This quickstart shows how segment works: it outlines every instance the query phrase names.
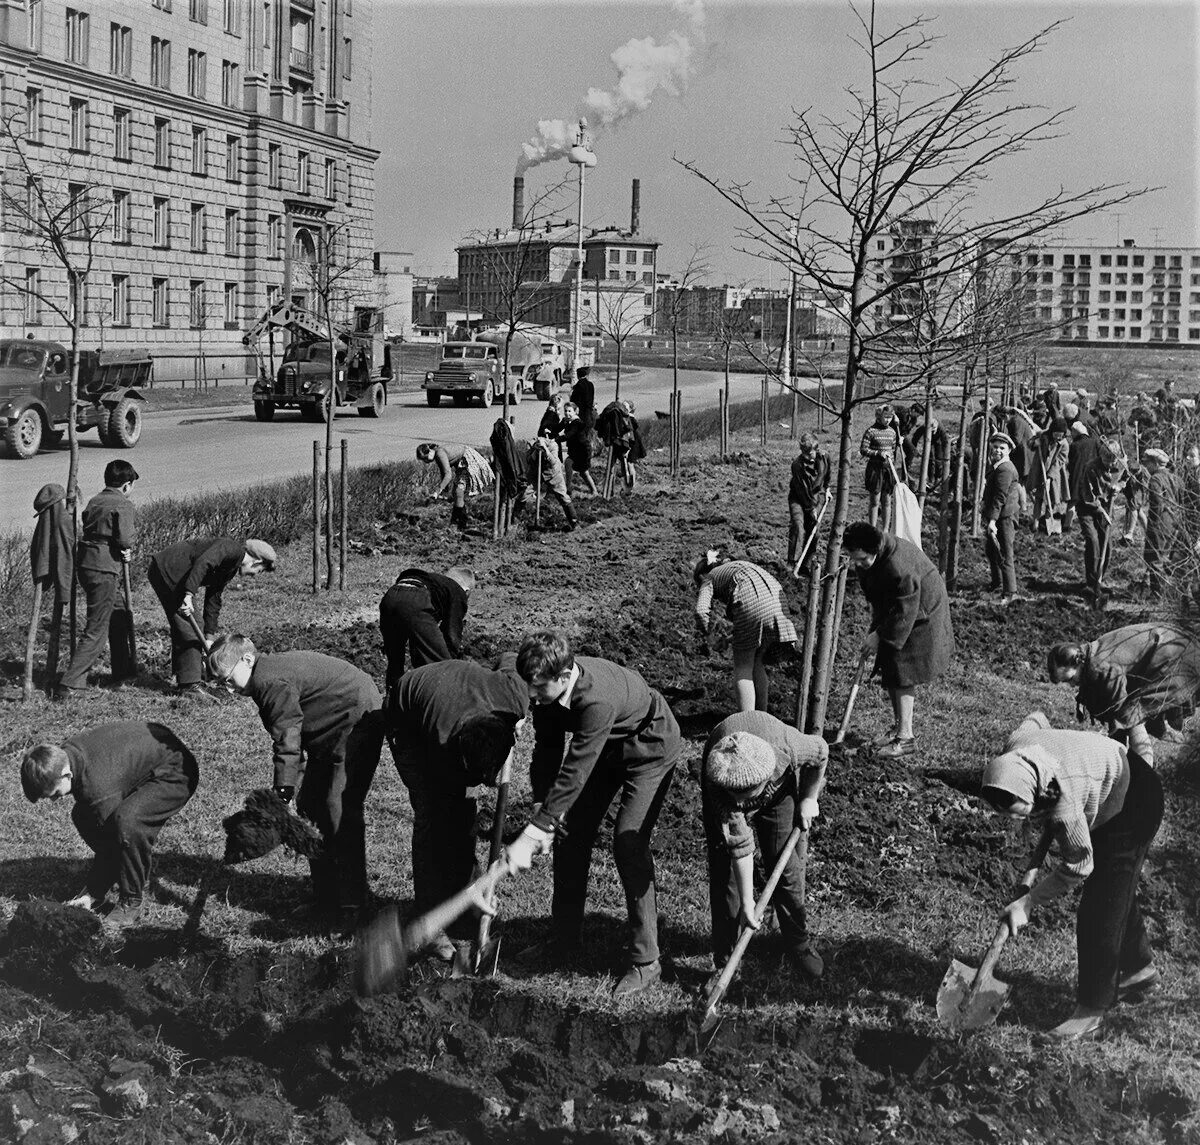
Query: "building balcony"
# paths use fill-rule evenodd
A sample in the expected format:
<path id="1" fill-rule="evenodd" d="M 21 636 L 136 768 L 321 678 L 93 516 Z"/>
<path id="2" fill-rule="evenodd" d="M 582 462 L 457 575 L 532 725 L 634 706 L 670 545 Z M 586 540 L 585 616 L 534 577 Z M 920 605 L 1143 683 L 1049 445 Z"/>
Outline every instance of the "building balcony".
<path id="1" fill-rule="evenodd" d="M 313 72 L 313 52 L 293 47 L 290 50 L 290 66 L 291 70 L 304 73 L 311 76 Z"/>

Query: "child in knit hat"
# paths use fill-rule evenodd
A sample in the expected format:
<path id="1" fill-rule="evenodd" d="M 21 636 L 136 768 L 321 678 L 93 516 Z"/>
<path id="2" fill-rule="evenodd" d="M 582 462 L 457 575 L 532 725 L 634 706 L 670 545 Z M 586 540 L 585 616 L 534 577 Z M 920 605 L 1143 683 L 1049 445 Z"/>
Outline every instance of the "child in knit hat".
<path id="1" fill-rule="evenodd" d="M 1117 1002 L 1145 993 L 1159 980 L 1135 895 L 1141 867 L 1162 820 L 1164 794 L 1154 770 L 1116 741 L 1090 731 L 1052 729 L 1044 713 L 1034 712 L 1011 734 L 1004 751 L 984 768 L 981 796 L 999 814 L 1043 823 L 1060 858 L 1056 867 L 1030 890 L 1005 908 L 1002 916 L 1014 936 L 1027 923 L 1033 908 L 1083 884 L 1077 922 L 1078 983 L 1074 1013 L 1049 1033 L 1062 1041 L 1096 1037 L 1107 1011 Z"/>
<path id="2" fill-rule="evenodd" d="M 794 826 L 805 831 L 790 857 L 772 899 L 790 958 L 807 978 L 820 979 L 824 965 L 808 934 L 805 904 L 805 873 L 808 829 L 820 813 L 818 799 L 823 788 L 829 747 L 821 737 L 806 735 L 763 711 L 742 711 L 729 716 L 714 728 L 705 746 L 701 781 L 703 816 L 707 848 L 714 962 L 718 975 L 728 959 L 742 927 L 758 930 L 762 920 L 756 916 L 753 883 L 753 858 L 757 836 L 765 871 L 772 871 Z"/>

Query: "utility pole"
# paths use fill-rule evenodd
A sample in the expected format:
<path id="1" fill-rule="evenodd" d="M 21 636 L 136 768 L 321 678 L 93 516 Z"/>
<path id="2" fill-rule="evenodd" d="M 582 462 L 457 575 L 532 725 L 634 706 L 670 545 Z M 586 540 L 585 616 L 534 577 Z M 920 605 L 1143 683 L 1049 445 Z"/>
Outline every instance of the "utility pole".
<path id="1" fill-rule="evenodd" d="M 577 264 L 577 274 L 575 286 L 575 303 L 572 372 L 577 380 L 582 347 L 582 339 L 583 213 L 585 169 L 596 165 L 596 157 L 590 146 L 590 140 L 586 133 L 587 121 L 581 118 L 578 124 L 575 143 L 568 153 L 568 160 L 579 167 L 577 246 L 576 258 Z"/>

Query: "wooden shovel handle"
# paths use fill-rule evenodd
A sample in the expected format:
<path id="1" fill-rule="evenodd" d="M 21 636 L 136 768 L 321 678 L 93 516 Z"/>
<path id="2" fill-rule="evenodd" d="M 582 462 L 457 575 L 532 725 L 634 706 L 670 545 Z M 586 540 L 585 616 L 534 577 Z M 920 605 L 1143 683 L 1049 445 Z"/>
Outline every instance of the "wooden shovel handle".
<path id="1" fill-rule="evenodd" d="M 426 945 L 430 939 L 444 930 L 480 900 L 490 896 L 499 880 L 507 873 L 507 867 L 502 863 L 496 863 L 483 876 L 443 903 L 409 923 L 404 932 L 406 948 L 414 950 Z"/>
<path id="2" fill-rule="evenodd" d="M 728 989 L 748 945 L 755 931 L 748 927 L 744 927 L 716 985 L 710 993 L 706 1002 L 706 1009 L 710 1011 L 717 1005 Z M 755 906 L 755 919 L 760 920 L 783 874 L 784 870 L 804 832 L 801 827 L 795 827 L 790 834 L 765 886 Z"/>

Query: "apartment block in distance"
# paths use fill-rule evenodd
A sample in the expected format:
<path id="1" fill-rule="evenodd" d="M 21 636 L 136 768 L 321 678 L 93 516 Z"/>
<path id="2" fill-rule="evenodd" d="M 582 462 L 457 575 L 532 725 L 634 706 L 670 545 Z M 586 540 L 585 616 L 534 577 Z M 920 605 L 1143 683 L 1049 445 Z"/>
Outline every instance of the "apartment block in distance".
<path id="1" fill-rule="evenodd" d="M 351 290 L 369 297 L 373 285 L 374 166 L 378 153 L 371 145 L 372 0 L 0 0 L 0 105 L 46 194 L 68 199 L 81 192 L 101 202 L 108 223 L 93 243 L 93 265 L 84 291 L 77 293 L 88 346 L 148 346 L 156 358 L 241 351 L 241 334 L 272 302 L 287 298 L 310 305 L 311 270 L 335 233 L 333 261 L 353 268 Z M 29 284 L 54 300 L 69 298 L 64 272 L 37 252 L 9 211 L 0 240 L 5 281 L 0 298 L 0 335 L 65 339 L 67 327 L 53 309 L 13 283 Z M 27 177 L 7 141 L 1 174 L 8 194 Z"/>
<path id="2" fill-rule="evenodd" d="M 1177 247 L 1139 248 L 1131 238 L 1116 246 L 1048 245 L 1009 255 L 1009 275 L 1013 286 L 1021 285 L 1025 306 L 1038 322 L 1054 325 L 1061 340 L 1116 345 L 1160 345 L 1200 347 L 1200 249 Z"/>

